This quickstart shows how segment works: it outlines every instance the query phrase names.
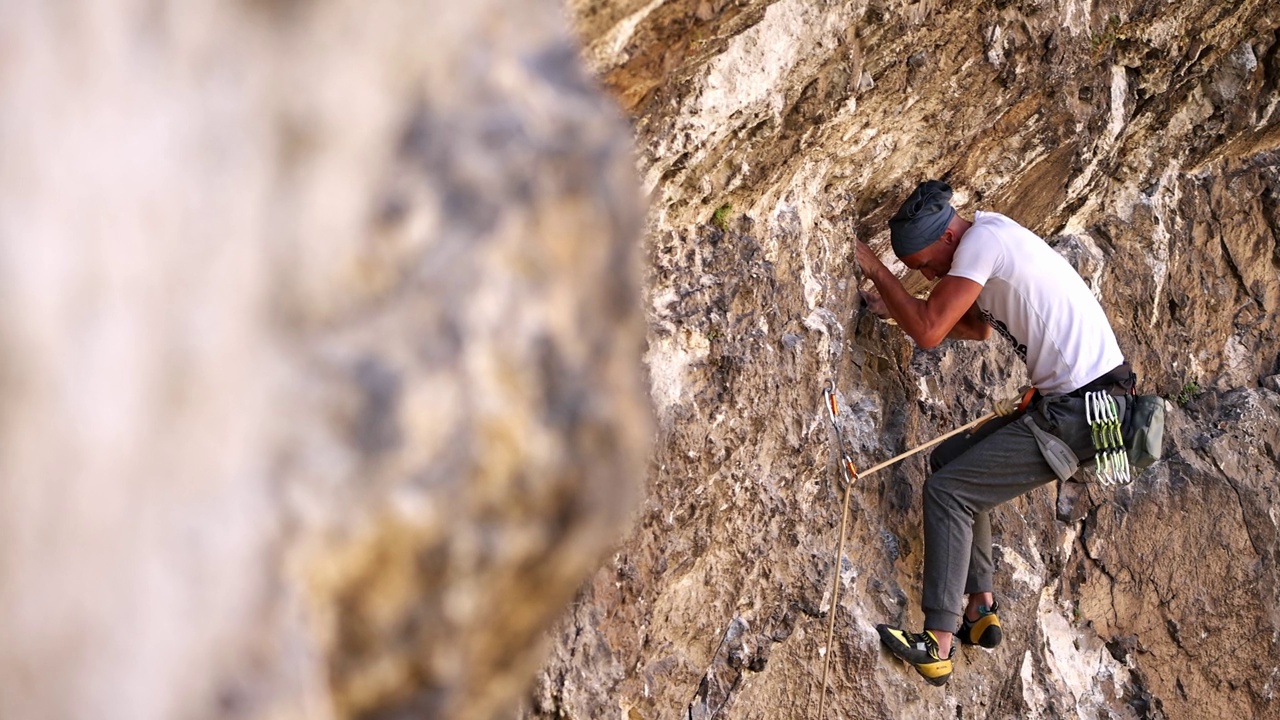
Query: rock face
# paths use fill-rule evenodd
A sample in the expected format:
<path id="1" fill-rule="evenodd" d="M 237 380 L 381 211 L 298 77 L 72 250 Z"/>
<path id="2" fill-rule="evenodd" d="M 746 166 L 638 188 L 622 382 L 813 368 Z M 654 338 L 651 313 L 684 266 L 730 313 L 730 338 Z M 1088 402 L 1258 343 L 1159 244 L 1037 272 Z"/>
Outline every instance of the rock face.
<path id="1" fill-rule="evenodd" d="M 570 0 L 587 59 L 635 120 L 641 168 L 654 200 L 648 226 L 648 365 L 660 430 L 644 505 L 633 533 L 583 590 L 556 632 L 553 654 L 526 703 L 524 717 L 796 718 L 816 715 L 824 650 L 833 653 L 826 717 L 1099 718 L 1271 717 L 1280 678 L 1270 658 L 1280 652 L 1280 602 L 1276 588 L 1280 334 L 1280 10 L 1266 2 L 981 3 L 674 0 Z M 1025 377 L 1018 360 L 1002 344 L 950 342 L 928 352 L 859 308 L 852 239 L 859 236 L 889 258 L 886 221 L 917 181 L 947 178 L 960 211 L 999 210 L 1037 231 L 1073 262 L 1103 302 L 1145 392 L 1165 394 L 1173 405 L 1164 460 L 1118 491 L 1074 483 L 1041 489 L 1003 507 L 994 516 L 998 588 L 1007 639 L 995 652 L 965 649 L 949 686 L 933 689 L 879 648 L 873 624 L 897 620 L 918 627 L 922 543 L 919 496 L 927 465 L 918 457 L 856 483 L 846 555 L 835 560 L 842 497 L 821 389 L 837 383 L 844 439 L 864 468 L 975 418 Z M 835 612 L 836 642 L 824 649 L 828 612 Z M 925 291 L 925 279 L 900 267 L 909 288 Z M 829 589 L 838 571 L 843 589 L 833 609 Z"/>
<path id="2" fill-rule="evenodd" d="M 638 243 L 643 215 L 629 133 L 620 113 L 583 71 L 562 12 L 551 0 L 410 3 L 117 1 L 91 4 L 11 3 L 0 26 L 0 612 L 0 718 L 488 718 L 509 710 L 539 665 L 542 634 L 618 536 L 634 504 L 652 427 L 643 377 Z"/>

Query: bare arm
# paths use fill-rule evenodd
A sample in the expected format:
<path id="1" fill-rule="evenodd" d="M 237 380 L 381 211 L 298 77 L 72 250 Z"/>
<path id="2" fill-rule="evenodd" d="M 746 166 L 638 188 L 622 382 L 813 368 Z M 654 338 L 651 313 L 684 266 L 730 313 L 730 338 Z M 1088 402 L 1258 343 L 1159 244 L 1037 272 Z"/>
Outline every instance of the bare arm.
<path id="1" fill-rule="evenodd" d="M 983 341 L 989 338 L 992 328 L 982 315 L 976 303 L 966 312 L 947 335 L 950 339 L 973 340 Z M 867 306 L 870 312 L 881 318 L 892 318 L 884 301 L 875 290 L 860 290 L 859 294 Z"/>
<path id="2" fill-rule="evenodd" d="M 971 340 L 985 340 L 989 338 L 992 330 L 991 326 L 982 315 L 975 301 L 965 313 L 947 336 L 954 339 Z"/>
<path id="3" fill-rule="evenodd" d="M 857 256 L 864 273 L 874 283 L 888 313 L 919 346 L 926 349 L 934 347 L 947 337 L 962 339 L 985 340 L 990 334 L 990 327 L 982 318 L 976 307 L 976 300 L 982 289 L 980 284 L 964 278 L 945 276 L 939 281 L 927 299 L 921 300 L 908 293 L 897 278 L 862 241 L 857 241 Z"/>

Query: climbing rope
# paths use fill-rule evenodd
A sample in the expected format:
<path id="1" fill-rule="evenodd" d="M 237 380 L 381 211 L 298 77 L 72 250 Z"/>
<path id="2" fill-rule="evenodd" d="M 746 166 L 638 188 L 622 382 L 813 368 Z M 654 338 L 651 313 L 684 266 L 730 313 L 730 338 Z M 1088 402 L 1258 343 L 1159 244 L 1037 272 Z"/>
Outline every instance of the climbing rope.
<path id="1" fill-rule="evenodd" d="M 823 392 L 824 401 L 838 443 L 841 471 L 845 484 L 842 516 L 838 546 L 833 565 L 834 571 L 829 618 L 825 647 L 818 716 L 819 720 L 823 717 L 828 674 L 832 649 L 835 619 L 840 583 L 840 565 L 843 558 L 849 512 L 849 501 L 853 484 L 860 476 L 848 453 L 837 419 L 839 412 L 834 381 L 829 381 Z M 863 472 L 860 477 L 865 477 L 925 449 L 933 446 L 951 437 L 975 427 L 995 417 L 993 411 L 963 426 L 902 453 Z M 1029 399 L 1030 393 L 1023 400 Z"/>
<path id="2" fill-rule="evenodd" d="M 857 470 L 849 456 L 837 420 L 838 410 L 834 381 L 829 381 L 828 386 L 823 390 L 825 403 L 828 411 L 833 430 L 837 438 L 841 458 L 840 465 L 845 484 L 843 507 L 838 549 L 835 558 L 833 583 L 828 628 L 825 647 L 823 672 L 821 685 L 818 718 L 823 718 L 828 673 L 832 651 L 832 643 L 840 580 L 840 563 L 843 556 L 849 510 L 849 501 L 852 488 L 858 476 Z"/>
<path id="3" fill-rule="evenodd" d="M 892 458 L 870 468 L 862 473 L 861 478 L 885 468 L 921 451 L 927 449 L 956 435 L 974 428 L 996 417 L 996 413 L 992 412 L 985 415 L 973 421 L 926 442 Z"/>

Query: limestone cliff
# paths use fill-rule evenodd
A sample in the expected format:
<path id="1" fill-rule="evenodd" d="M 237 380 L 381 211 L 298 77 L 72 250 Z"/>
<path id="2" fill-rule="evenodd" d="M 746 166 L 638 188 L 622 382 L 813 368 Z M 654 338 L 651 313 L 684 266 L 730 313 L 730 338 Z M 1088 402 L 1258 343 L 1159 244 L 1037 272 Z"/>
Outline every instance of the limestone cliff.
<path id="1" fill-rule="evenodd" d="M 0 718 L 611 718 L 808 718 L 816 712 L 826 619 L 837 620 L 828 717 L 1269 717 L 1280 650 L 1276 498 L 1280 453 L 1278 11 L 1271 2 L 827 2 L 812 0 L 481 0 L 469 3 L 112 0 L 5 4 L 0 40 Z M 950 343 L 928 353 L 859 308 L 851 239 L 861 236 L 887 256 L 884 222 L 907 189 L 925 176 L 950 179 L 962 211 L 1001 209 L 1046 235 L 1099 293 L 1146 388 L 1175 400 L 1166 459 L 1127 489 L 1047 488 L 1008 505 L 996 517 L 1007 640 L 997 652 L 965 651 L 951 686 L 933 690 L 883 655 L 870 628 L 882 619 L 918 621 L 921 458 L 857 483 L 847 555 L 834 559 L 840 492 L 820 389 L 837 384 L 844 435 L 864 467 L 983 413 L 991 393 L 1020 384 L 1018 361 L 999 344 Z M 637 165 L 650 198 L 642 281 Z"/>
<path id="2" fill-rule="evenodd" d="M 555 634 L 553 654 L 524 708 L 525 717 L 800 718 L 816 714 L 827 613 L 837 613 L 828 717 L 1089 718 L 1271 717 L 1280 678 L 1280 600 L 1276 567 L 1280 462 L 1280 94 L 1280 10 L 1268 2 L 828 2 L 805 0 L 569 0 L 588 62 L 633 117 L 642 173 L 652 199 L 647 238 L 648 365 L 659 425 L 646 495 L 635 529 L 581 593 Z M 878 648 L 874 623 L 900 620 L 918 626 L 921 546 L 919 493 L 926 465 L 919 457 L 856 484 L 847 553 L 833 566 L 841 510 L 833 441 L 820 401 L 827 380 L 839 387 L 844 431 L 860 465 L 870 465 L 972 419 L 1024 378 L 1017 359 L 998 343 L 948 342 L 928 352 L 859 308 L 852 240 L 859 236 L 889 258 L 885 221 L 917 180 L 947 178 L 963 215 L 982 208 L 1004 212 L 1039 232 L 1074 263 L 1106 308 L 1145 392 L 1165 394 L 1174 405 L 1165 458 L 1129 487 L 1049 486 L 1003 507 L 994 520 L 1006 642 L 994 652 L 965 649 L 949 687 L 934 690 Z M 898 266 L 910 288 L 925 291 L 924 279 Z M 833 572 L 842 578 L 840 602 L 830 607 Z"/>

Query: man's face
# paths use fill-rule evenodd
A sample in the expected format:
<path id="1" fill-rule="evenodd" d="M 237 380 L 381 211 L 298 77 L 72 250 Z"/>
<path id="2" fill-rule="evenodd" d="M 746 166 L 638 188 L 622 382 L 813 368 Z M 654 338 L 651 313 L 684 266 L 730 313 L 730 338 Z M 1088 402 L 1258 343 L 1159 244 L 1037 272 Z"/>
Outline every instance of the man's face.
<path id="1" fill-rule="evenodd" d="M 950 271 L 954 254 L 954 249 L 948 241 L 949 229 L 939 239 L 923 249 L 899 259 L 909 268 L 920 271 L 928 280 L 933 281 L 945 275 Z"/>

